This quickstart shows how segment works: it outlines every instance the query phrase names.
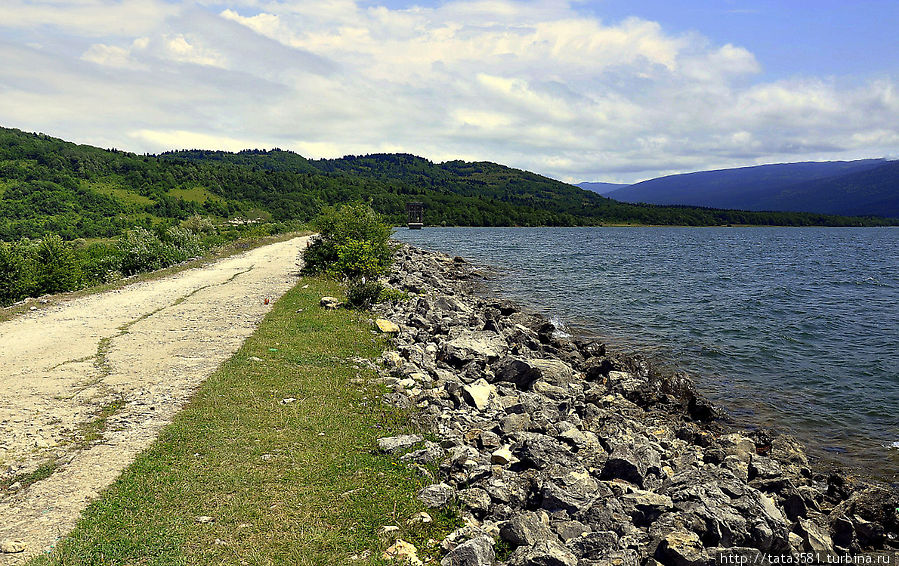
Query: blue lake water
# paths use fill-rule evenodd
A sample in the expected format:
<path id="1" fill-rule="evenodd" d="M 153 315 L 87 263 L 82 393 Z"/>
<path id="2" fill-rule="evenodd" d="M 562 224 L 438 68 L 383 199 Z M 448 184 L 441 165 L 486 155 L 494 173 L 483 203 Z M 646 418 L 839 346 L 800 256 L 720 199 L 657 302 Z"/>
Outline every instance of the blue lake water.
<path id="1" fill-rule="evenodd" d="M 809 446 L 811 454 L 826 464 L 839 463 L 887 481 L 899 480 L 899 228 L 611 228 L 428 228 L 418 231 L 398 229 L 393 238 L 469 259 L 492 267 L 491 291 L 533 308 L 577 331 L 596 335 L 625 351 L 638 351 L 693 375 L 701 390 L 725 409 L 739 425 L 774 427 L 794 434 Z"/>

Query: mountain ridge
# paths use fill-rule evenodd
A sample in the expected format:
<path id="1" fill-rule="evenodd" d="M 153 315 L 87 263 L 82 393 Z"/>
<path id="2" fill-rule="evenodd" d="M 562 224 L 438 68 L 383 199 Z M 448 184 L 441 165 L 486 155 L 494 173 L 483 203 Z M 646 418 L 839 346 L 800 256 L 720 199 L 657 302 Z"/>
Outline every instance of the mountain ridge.
<path id="1" fill-rule="evenodd" d="M 682 225 L 691 226 L 738 224 L 779 225 L 878 225 L 899 223 L 876 218 L 854 218 L 813 214 L 744 212 L 680 206 L 669 207 L 622 203 L 538 174 L 488 162 L 449 161 L 438 164 L 410 154 L 375 154 L 314 161 L 286 150 L 246 150 L 236 153 L 212 150 L 190 150 L 143 155 L 76 144 L 46 135 L 0 127 L 0 239 L 39 238 L 53 232 L 67 239 L 115 236 L 134 226 L 153 228 L 178 222 L 196 214 L 225 220 L 236 216 L 260 218 L 274 222 L 306 221 L 314 217 L 326 206 L 349 202 L 367 202 L 393 225 L 405 224 L 405 204 L 412 200 L 425 203 L 425 220 L 428 225 L 508 226 Z"/>
<path id="2" fill-rule="evenodd" d="M 851 161 L 805 162 L 773 164 L 696 172 L 665 176 L 644 181 L 610 192 L 605 195 L 622 202 L 711 207 L 757 211 L 769 210 L 836 214 L 883 215 L 886 209 L 894 216 L 899 215 L 899 175 L 894 174 L 894 161 L 883 159 L 866 159 Z M 866 195 L 863 203 L 852 202 L 860 195 Z"/>

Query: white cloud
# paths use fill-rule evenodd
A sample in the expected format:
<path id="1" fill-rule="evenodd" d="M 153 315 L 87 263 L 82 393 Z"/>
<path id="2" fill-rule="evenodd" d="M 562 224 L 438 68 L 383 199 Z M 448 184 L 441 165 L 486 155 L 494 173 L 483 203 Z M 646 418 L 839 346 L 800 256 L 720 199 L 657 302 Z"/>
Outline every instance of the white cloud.
<path id="1" fill-rule="evenodd" d="M 141 129 L 125 133 L 128 137 L 142 141 L 157 147 L 173 149 L 218 149 L 228 151 L 239 151 L 245 149 L 250 149 L 266 147 L 271 147 L 268 143 L 208 134 L 201 132 L 181 130 L 161 130 Z"/>
<path id="2" fill-rule="evenodd" d="M 668 172 L 776 161 L 874 156 L 899 152 L 899 102 L 894 79 L 887 76 L 861 85 L 830 77 L 807 77 L 770 81 L 763 76 L 764 62 L 741 45 L 716 45 L 697 33 L 676 36 L 654 21 L 632 18 L 610 25 L 580 12 L 578 4 L 559 0 L 461 0 L 400 10 L 343 0 L 182 0 L 10 0 L 0 23 L 7 39 L 1 41 L 0 124 L 146 152 L 189 146 L 237 149 L 275 145 L 318 158 L 381 151 L 406 151 L 434 159 L 462 158 L 491 160 L 567 179 L 633 180 Z"/>
<path id="3" fill-rule="evenodd" d="M 224 55 L 214 49 L 202 45 L 196 40 L 189 41 L 183 34 L 179 34 L 169 37 L 165 37 L 163 44 L 164 46 L 163 53 L 173 61 L 226 68 L 227 66 L 227 60 Z"/>
<path id="4" fill-rule="evenodd" d="M 112 36 L 123 37 L 137 35 L 160 26 L 167 17 L 177 14 L 180 10 L 178 5 L 160 0 L 4 0 L 0 28 L 37 28 L 52 26 L 88 37 Z"/>

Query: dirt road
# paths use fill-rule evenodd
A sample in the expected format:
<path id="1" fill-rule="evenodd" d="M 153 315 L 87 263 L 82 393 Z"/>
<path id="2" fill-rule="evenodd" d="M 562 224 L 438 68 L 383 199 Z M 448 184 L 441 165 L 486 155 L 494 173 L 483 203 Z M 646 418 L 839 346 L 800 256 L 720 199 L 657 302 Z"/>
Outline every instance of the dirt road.
<path id="1" fill-rule="evenodd" d="M 214 263 L 157 280 L 137 283 L 124 288 L 44 306 L 0 325 L 0 479 L 34 472 L 42 462 L 54 461 L 59 465 L 50 477 L 23 488 L 13 485 L 0 493 L 0 542 L 18 540 L 28 545 L 23 553 L 0 553 L 0 565 L 7 566 L 48 549 L 73 527 L 84 507 L 115 479 L 140 451 L 147 448 L 197 387 L 251 335 L 271 306 L 265 304 L 266 297 L 274 301 L 296 283 L 298 254 L 308 241 L 308 236 L 262 247 Z M 112 412 L 103 436 L 85 448 L 77 448 L 86 426 L 104 410 Z"/>

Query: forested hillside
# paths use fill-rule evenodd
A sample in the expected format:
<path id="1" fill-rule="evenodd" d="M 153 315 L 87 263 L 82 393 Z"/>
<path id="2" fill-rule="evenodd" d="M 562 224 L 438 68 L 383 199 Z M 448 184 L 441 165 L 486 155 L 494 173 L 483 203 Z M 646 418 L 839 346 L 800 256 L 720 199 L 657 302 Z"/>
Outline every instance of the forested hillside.
<path id="1" fill-rule="evenodd" d="M 898 163 L 879 159 L 775 164 L 673 175 L 644 181 L 610 192 L 607 196 L 625 202 L 670 205 L 701 206 L 749 210 L 801 211 L 828 214 L 840 214 L 896 216 L 899 209 L 899 178 L 896 174 Z"/>
<path id="2" fill-rule="evenodd" d="M 646 224 L 717 225 L 721 224 L 834 225 L 882 224 L 884 220 L 783 213 L 753 213 L 695 208 L 624 204 L 536 174 L 485 162 L 470 163 L 455 161 L 439 164 L 406 154 L 375 155 L 327 160 L 308 160 L 292 152 L 248 150 L 237 153 L 192 150 L 155 155 L 142 155 L 75 144 L 47 136 L 0 128 L 0 239 L 36 238 L 52 232 L 65 238 L 113 236 L 132 226 L 150 227 L 199 215 L 222 219 L 251 216 L 278 221 L 311 219 L 326 205 L 357 201 L 367 202 L 394 224 L 403 224 L 405 204 L 411 200 L 424 201 L 428 224 L 463 225 L 551 225 Z"/>

